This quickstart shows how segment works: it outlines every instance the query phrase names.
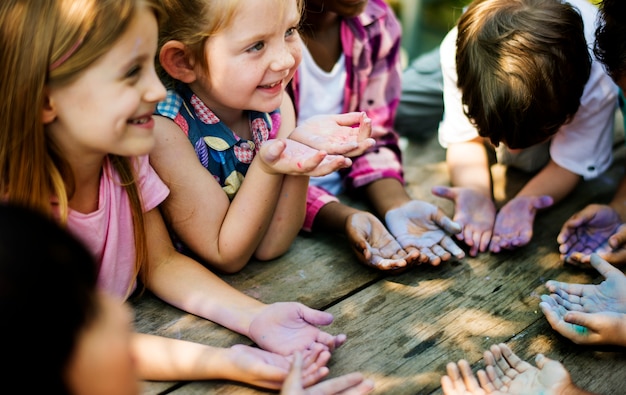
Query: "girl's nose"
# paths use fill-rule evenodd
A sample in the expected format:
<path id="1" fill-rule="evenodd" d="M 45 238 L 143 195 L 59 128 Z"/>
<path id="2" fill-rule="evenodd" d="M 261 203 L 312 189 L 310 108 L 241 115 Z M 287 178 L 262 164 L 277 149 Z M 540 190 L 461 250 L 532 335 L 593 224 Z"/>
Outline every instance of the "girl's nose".
<path id="1" fill-rule="evenodd" d="M 145 100 L 149 102 L 159 102 L 165 99 L 166 95 L 166 90 L 164 86 L 160 80 L 154 69 L 152 69 L 149 76 L 148 80 L 146 84 Z"/>
<path id="2" fill-rule="evenodd" d="M 283 45 L 280 50 L 278 50 L 273 59 L 270 65 L 270 68 L 275 71 L 279 71 L 293 67 L 296 61 L 293 51 L 295 49 L 288 45 Z"/>

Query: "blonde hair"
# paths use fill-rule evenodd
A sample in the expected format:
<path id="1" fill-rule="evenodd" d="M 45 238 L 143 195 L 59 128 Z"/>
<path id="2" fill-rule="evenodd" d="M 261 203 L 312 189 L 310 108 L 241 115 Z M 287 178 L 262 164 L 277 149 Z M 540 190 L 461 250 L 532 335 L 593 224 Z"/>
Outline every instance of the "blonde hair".
<path id="1" fill-rule="evenodd" d="M 67 85 L 109 50 L 124 32 L 135 14 L 138 6 L 143 1 L 158 13 L 158 6 L 149 0 L 60 0 L 52 1 L 28 0 L 1 0 L 0 9 L 0 117 L 3 121 L 0 127 L 0 192 L 7 202 L 35 209 L 51 217 L 55 215 L 50 201 L 53 196 L 58 199 L 58 213 L 61 224 L 66 222 L 69 208 L 67 204 L 75 189 L 75 181 L 70 167 L 63 155 L 47 135 L 41 112 L 45 104 L 47 87 Z M 136 251 L 135 274 L 144 280 L 148 277 L 144 265 L 147 254 L 141 197 L 135 181 L 135 173 L 130 158 L 109 155 L 111 162 L 128 194 L 133 218 Z"/>
<path id="2" fill-rule="evenodd" d="M 162 11 L 168 17 L 160 19 L 159 30 L 159 51 L 166 42 L 174 40 L 180 42 L 189 48 L 192 57 L 203 69 L 207 74 L 209 70 L 204 50 L 207 39 L 233 24 L 233 18 L 240 6 L 244 6 L 245 0 L 160 0 Z M 175 82 L 173 78 L 167 74 L 158 61 L 157 55 L 156 69 L 161 80 L 168 89 L 172 89 Z M 285 8 L 286 0 L 275 0 L 276 5 L 275 9 L 278 14 L 278 19 Z M 302 14 L 303 0 L 295 0 L 300 14 Z"/>

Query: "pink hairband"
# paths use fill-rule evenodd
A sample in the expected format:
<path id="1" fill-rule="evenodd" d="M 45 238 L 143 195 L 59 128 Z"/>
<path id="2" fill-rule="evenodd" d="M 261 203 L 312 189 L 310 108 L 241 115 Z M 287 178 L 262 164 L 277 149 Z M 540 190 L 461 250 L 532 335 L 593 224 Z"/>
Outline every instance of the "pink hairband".
<path id="1" fill-rule="evenodd" d="M 57 68 L 61 65 L 78 50 L 83 41 L 84 37 L 82 37 L 78 40 L 77 40 L 69 50 L 53 63 L 49 66 L 49 71 L 52 71 Z"/>

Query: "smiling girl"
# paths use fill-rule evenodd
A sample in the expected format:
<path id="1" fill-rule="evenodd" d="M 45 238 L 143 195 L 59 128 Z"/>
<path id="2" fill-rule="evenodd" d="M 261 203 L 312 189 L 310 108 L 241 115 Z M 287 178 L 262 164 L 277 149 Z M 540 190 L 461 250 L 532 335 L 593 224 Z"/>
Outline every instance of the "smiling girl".
<path id="1" fill-rule="evenodd" d="M 152 165 L 172 191 L 162 208 L 173 232 L 185 246 L 213 268 L 230 273 L 238 271 L 253 257 L 262 260 L 274 259 L 286 252 L 303 224 L 309 176 L 326 174 L 350 165 L 352 160 L 336 154 L 355 155 L 373 145 L 369 120 L 360 112 L 318 118 L 296 129 L 293 105 L 284 90 L 301 60 L 301 42 L 297 29 L 300 18 L 300 2 L 295 0 L 206 1 L 164 0 L 164 5 L 169 19 L 160 25 L 159 65 L 162 69 L 161 78 L 169 89 L 167 99 L 158 106 L 155 132 L 158 144 L 149 157 Z M 360 128 L 350 127 L 360 123 Z"/>

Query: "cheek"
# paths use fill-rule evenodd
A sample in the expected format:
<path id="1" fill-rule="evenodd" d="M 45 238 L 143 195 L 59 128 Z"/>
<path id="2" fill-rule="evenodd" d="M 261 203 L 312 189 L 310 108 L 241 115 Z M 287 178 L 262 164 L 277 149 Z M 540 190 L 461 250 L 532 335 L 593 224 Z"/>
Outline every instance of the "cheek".
<path id="1" fill-rule="evenodd" d="M 294 60 L 294 64 L 290 72 L 291 73 L 290 77 L 292 77 L 295 72 L 302 61 L 302 49 L 301 42 L 299 39 L 295 45 L 294 44 L 290 45 L 290 52 Z"/>

